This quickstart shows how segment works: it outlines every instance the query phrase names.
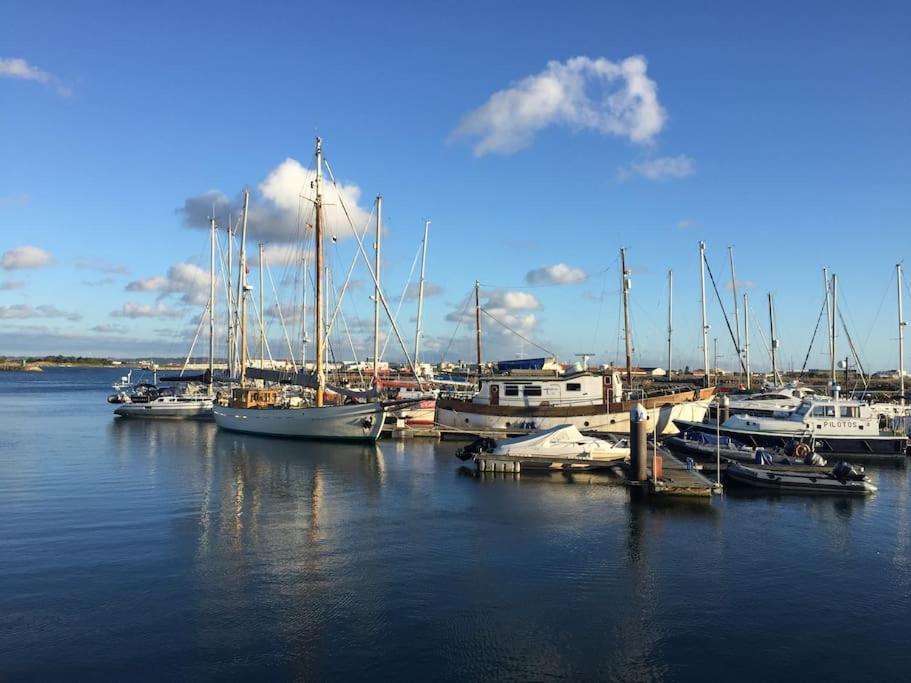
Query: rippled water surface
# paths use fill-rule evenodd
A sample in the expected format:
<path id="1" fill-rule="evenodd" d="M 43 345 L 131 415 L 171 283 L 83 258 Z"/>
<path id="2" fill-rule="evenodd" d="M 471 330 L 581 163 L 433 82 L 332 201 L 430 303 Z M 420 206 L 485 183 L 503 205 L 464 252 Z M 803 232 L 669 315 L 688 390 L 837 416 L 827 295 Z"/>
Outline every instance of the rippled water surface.
<path id="1" fill-rule="evenodd" d="M 304 679 L 655 679 L 660 680 L 905 679 L 911 664 L 911 566 L 908 470 L 898 467 L 869 468 L 881 491 L 869 500 L 729 495 L 710 504 L 631 504 L 627 490 L 605 475 L 475 476 L 459 466 L 452 444 L 381 442 L 375 447 L 294 442 L 218 432 L 213 424 L 115 420 L 104 398 L 120 370 L 58 369 L 39 374 L 0 373 L 0 677 L 217 678 L 263 676 Z"/>

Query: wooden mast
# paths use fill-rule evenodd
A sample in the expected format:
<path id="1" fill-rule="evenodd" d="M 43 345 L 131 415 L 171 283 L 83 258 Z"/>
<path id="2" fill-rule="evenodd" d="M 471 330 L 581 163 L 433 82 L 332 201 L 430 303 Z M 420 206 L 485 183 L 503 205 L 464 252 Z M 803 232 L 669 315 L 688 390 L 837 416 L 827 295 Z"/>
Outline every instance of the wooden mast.
<path id="1" fill-rule="evenodd" d="M 316 277 L 315 282 L 315 338 L 316 357 L 315 364 L 317 381 L 316 402 L 317 407 L 323 407 L 325 382 L 323 362 L 323 308 L 322 304 L 323 292 L 322 282 L 323 274 L 323 245 L 321 207 L 322 198 L 321 193 L 321 185 L 322 175 L 321 171 L 322 159 L 321 138 L 316 137 L 316 146 L 315 215 L 315 249 L 316 253 L 315 264 Z"/>
<path id="2" fill-rule="evenodd" d="M 626 362 L 626 370 L 628 389 L 632 390 L 632 350 L 630 333 L 629 302 L 629 274 L 625 262 L 625 249 L 621 248 L 620 252 L 621 262 L 622 292 L 624 319 L 625 352 Z"/>
<path id="3" fill-rule="evenodd" d="M 260 369 L 265 367 L 264 358 L 265 360 L 265 322 L 264 299 L 264 246 L 263 242 L 259 242 L 259 283 L 260 287 L 259 298 L 259 326 L 260 330 L 259 341 Z"/>
<path id="4" fill-rule="evenodd" d="M 233 217 L 229 212 L 226 238 L 227 240 L 227 280 L 226 284 L 227 296 L 227 321 L 228 325 L 227 334 L 227 369 L 229 381 L 233 381 L 235 367 L 234 363 L 235 357 L 235 303 L 231 295 L 231 291 L 233 276 L 233 238 L 234 232 Z"/>

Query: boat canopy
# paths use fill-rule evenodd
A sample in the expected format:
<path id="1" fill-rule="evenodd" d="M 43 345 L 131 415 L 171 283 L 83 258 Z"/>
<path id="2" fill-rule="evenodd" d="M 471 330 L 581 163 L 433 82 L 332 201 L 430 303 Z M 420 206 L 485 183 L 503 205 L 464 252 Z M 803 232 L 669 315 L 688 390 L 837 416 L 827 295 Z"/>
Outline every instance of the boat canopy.
<path id="1" fill-rule="evenodd" d="M 742 447 L 742 444 L 728 436 L 722 435 L 718 436 L 701 431 L 695 430 L 687 430 L 683 435 L 686 440 L 708 446 L 720 446 L 724 448 L 735 448 Z"/>
<path id="2" fill-rule="evenodd" d="M 496 366 L 497 372 L 504 373 L 511 370 L 542 370 L 548 358 L 541 358 L 517 359 L 513 360 L 497 361 Z"/>

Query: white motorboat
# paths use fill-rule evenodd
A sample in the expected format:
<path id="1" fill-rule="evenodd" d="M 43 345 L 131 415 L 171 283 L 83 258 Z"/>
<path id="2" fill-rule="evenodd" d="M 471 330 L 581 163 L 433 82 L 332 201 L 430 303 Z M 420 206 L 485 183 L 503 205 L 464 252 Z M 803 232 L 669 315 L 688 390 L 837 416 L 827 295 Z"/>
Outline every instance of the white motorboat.
<path id="1" fill-rule="evenodd" d="M 191 419 L 212 419 L 213 413 L 213 398 L 204 394 L 188 393 L 179 395 L 168 388 L 152 389 L 141 393 L 124 394 L 113 414 L 121 417 L 136 418 Z"/>
<path id="2" fill-rule="evenodd" d="M 799 408 L 786 417 L 759 417 L 747 415 L 732 415 L 719 427 L 713 422 L 675 421 L 680 430 L 694 429 L 712 434 L 716 433 L 733 438 L 748 446 L 775 448 L 785 447 L 796 440 L 811 444 L 815 451 L 825 456 L 836 454 L 846 458 L 870 459 L 881 458 L 904 459 L 909 441 L 903 430 L 893 428 L 872 411 L 868 405 L 859 401 L 837 398 L 810 398 L 804 400 Z"/>
<path id="3" fill-rule="evenodd" d="M 784 493 L 802 493 L 848 495 L 866 495 L 876 492 L 877 489 L 865 475 L 863 467 L 853 466 L 841 462 L 830 472 L 823 472 L 775 467 L 748 466 L 738 462 L 731 462 L 726 469 L 726 477 L 734 482 L 753 487 L 778 491 Z"/>
<path id="4" fill-rule="evenodd" d="M 629 444 L 625 439 L 609 440 L 582 435 L 574 425 L 566 424 L 536 433 L 495 442 L 490 439 L 479 439 L 456 454 L 463 460 L 472 458 L 477 462 L 485 460 L 511 462 L 520 462 L 522 468 L 565 469 L 591 469 L 611 466 L 629 458 L 630 452 Z"/>

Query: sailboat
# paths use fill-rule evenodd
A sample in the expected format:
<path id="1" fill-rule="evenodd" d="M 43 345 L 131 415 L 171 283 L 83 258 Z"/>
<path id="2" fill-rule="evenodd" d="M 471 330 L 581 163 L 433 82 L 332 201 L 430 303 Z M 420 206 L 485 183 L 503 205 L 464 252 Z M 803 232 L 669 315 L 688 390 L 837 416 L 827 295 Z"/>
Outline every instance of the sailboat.
<path id="1" fill-rule="evenodd" d="M 322 140 L 316 138 L 316 177 L 314 182 L 315 196 L 315 247 L 314 338 L 316 353 L 314 380 L 315 390 L 311 399 L 305 403 L 296 398 L 287 398 L 280 389 L 251 387 L 246 385 L 246 297 L 241 297 L 241 363 L 240 386 L 233 389 L 230 398 L 223 404 L 217 404 L 214 409 L 214 419 L 219 428 L 252 434 L 310 439 L 373 442 L 379 437 L 385 419 L 386 407 L 381 401 L 342 404 L 330 403 L 330 399 L 341 400 L 343 396 L 326 385 L 326 360 L 328 346 L 324 324 L 325 285 L 322 206 Z M 240 274 L 243 279 L 241 293 L 247 292 L 244 242 L 242 238 Z M 243 233 L 245 239 L 247 214 L 245 205 L 243 221 Z"/>

